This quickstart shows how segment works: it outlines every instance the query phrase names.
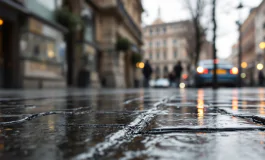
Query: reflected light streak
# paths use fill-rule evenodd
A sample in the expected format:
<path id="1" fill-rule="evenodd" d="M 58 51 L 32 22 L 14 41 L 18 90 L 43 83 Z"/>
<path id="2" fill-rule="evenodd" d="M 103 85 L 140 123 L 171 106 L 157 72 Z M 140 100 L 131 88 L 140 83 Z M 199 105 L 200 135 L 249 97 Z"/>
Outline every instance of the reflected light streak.
<path id="1" fill-rule="evenodd" d="M 198 125 L 201 126 L 204 124 L 204 91 L 202 90 L 198 90 L 198 94 L 197 105 L 197 109 L 198 115 L 197 113 L 198 119 L 197 119 L 198 121 Z"/>
<path id="2" fill-rule="evenodd" d="M 264 109 L 265 105 L 264 98 L 264 89 L 260 89 L 259 92 L 259 97 L 260 101 L 259 108 L 259 114 L 261 115 L 265 115 L 265 110 Z"/>
<path id="3" fill-rule="evenodd" d="M 235 96 L 232 101 L 232 110 L 237 111 L 238 109 L 238 100 Z"/>
<path id="4" fill-rule="evenodd" d="M 52 119 L 48 119 L 48 127 L 50 131 L 55 131 L 55 129 L 54 120 Z"/>

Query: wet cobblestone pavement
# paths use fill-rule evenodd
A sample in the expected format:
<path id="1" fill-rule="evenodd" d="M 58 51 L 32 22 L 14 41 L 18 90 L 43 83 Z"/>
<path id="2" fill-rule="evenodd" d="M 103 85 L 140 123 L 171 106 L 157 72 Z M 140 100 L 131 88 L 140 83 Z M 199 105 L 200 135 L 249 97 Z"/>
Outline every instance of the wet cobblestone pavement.
<path id="1" fill-rule="evenodd" d="M 209 89 L 197 89 L 178 90 L 174 89 L 124 90 L 60 90 L 28 91 L 0 91 L 0 159 L 27 159 L 31 160 L 62 159 L 181 159 L 185 160 L 202 159 L 210 160 L 215 159 L 221 160 L 226 159 L 245 160 L 250 159 L 263 160 L 265 156 L 265 89 L 261 88 L 244 89 L 220 89 L 216 91 Z"/>

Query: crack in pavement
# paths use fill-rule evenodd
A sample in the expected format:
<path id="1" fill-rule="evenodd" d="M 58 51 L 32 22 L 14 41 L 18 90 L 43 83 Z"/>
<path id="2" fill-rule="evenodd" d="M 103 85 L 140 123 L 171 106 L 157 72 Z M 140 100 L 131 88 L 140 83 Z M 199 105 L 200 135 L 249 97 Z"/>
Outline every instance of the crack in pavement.
<path id="1" fill-rule="evenodd" d="M 87 153 L 83 153 L 73 158 L 77 160 L 84 159 L 99 158 L 105 155 L 107 150 L 112 149 L 127 141 L 132 139 L 148 125 L 152 120 L 159 112 L 159 107 L 165 105 L 168 100 L 169 99 L 165 98 L 155 104 L 154 103 L 154 107 L 145 112 L 140 115 L 126 127 L 106 137 L 104 142 L 98 144 L 94 147 L 89 149 Z"/>
<path id="2" fill-rule="evenodd" d="M 168 128 L 158 129 L 154 129 L 144 132 L 140 132 L 137 134 L 146 134 L 144 135 L 153 134 L 159 134 L 176 133 L 206 133 L 223 132 L 229 132 L 246 131 L 256 131 L 254 130 L 261 131 L 265 131 L 265 127 L 246 127 L 244 128 Z"/>
<path id="3" fill-rule="evenodd" d="M 52 111 L 39 113 L 30 115 L 18 120 L 5 122 L 0 122 L 0 126 L 2 127 L 7 126 L 18 124 L 24 123 L 28 121 L 30 121 L 34 119 L 36 119 L 40 117 L 52 115 L 79 115 L 91 113 L 94 111 L 78 111 L 83 109 L 85 109 L 81 107 L 81 108 L 72 109 L 74 110 L 72 112 L 58 111 Z"/>

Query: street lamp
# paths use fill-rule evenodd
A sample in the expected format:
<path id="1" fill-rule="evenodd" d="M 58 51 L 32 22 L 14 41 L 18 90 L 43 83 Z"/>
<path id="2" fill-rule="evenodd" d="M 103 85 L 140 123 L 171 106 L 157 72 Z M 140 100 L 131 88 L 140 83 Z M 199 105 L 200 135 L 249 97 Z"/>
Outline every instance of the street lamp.
<path id="1" fill-rule="evenodd" d="M 265 42 L 261 42 L 259 45 L 260 49 L 262 49 L 264 52 L 265 54 Z"/>
<path id="2" fill-rule="evenodd" d="M 260 72 L 264 67 L 265 66 L 261 63 L 258 63 L 260 64 L 257 64 L 257 68 Z"/>
<path id="3" fill-rule="evenodd" d="M 249 66 L 248 65 L 247 62 L 242 62 L 241 65 L 242 68 L 245 69 Z"/>
<path id="4" fill-rule="evenodd" d="M 136 67 L 142 69 L 143 69 L 145 65 L 144 62 L 138 62 L 137 64 L 136 62 Z"/>
<path id="5" fill-rule="evenodd" d="M 241 1 L 240 2 L 240 3 L 237 8 L 239 11 L 239 20 L 235 23 L 238 25 L 239 37 L 238 53 L 238 71 L 239 69 L 238 78 L 238 87 L 241 87 L 242 85 L 242 76 L 241 78 L 242 69 L 241 65 L 242 61 L 242 35 L 241 31 L 242 25 L 240 21 L 241 21 L 241 13 L 240 11 L 243 7 L 243 5 Z"/>

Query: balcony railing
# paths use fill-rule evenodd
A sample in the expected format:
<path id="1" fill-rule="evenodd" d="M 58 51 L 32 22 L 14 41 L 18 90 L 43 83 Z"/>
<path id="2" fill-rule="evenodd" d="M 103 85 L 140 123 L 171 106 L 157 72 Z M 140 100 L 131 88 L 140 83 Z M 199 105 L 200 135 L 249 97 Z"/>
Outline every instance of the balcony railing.
<path id="1" fill-rule="evenodd" d="M 141 39 L 142 39 L 142 33 L 140 29 L 139 29 L 137 25 L 128 13 L 125 8 L 122 2 L 120 1 L 122 0 L 117 0 L 118 8 L 118 9 L 125 17 L 128 21 L 130 26 L 134 28 L 132 29 L 134 29 L 136 33 L 138 38 Z"/>
<path id="2" fill-rule="evenodd" d="M 129 24 L 128 25 L 133 28 L 134 31 L 138 39 L 142 40 L 142 33 L 139 27 L 138 26 L 131 17 L 126 10 L 122 1 L 120 0 L 90 0 L 92 1 L 98 6 L 101 8 L 107 8 L 105 9 L 113 8 L 118 9 L 118 12 L 127 20 Z"/>
<path id="3" fill-rule="evenodd" d="M 98 6 L 103 8 L 107 8 L 116 7 L 117 3 L 117 1 L 115 0 L 91 0 L 89 0 L 94 2 L 92 3 L 94 3 Z"/>

